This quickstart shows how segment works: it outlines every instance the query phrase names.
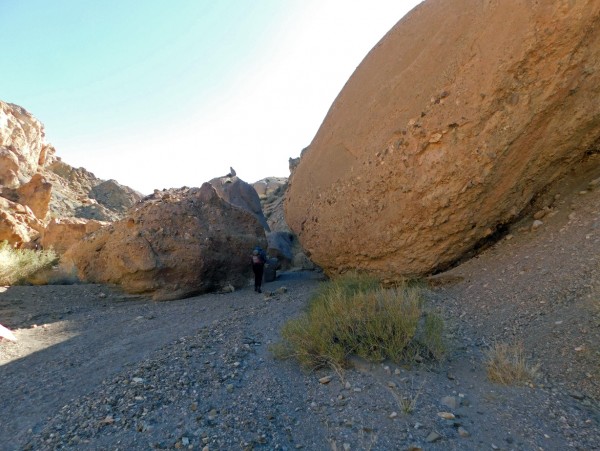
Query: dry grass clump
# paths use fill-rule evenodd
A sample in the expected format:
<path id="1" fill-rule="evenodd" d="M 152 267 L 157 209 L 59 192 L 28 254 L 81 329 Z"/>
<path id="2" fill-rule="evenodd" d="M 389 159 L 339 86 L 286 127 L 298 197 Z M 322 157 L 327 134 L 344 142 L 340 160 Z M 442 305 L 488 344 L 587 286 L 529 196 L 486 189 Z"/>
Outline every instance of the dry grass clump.
<path id="1" fill-rule="evenodd" d="M 42 250 L 42 251 L 26 249 L 15 249 L 5 241 L 0 242 L 0 285 L 12 285 L 20 283 L 39 271 L 50 268 L 58 262 L 58 257 L 53 250 Z"/>
<path id="2" fill-rule="evenodd" d="M 397 362 L 419 360 L 425 357 L 440 358 L 444 351 L 442 339 L 443 323 L 435 314 L 423 312 L 422 289 L 415 285 L 406 284 L 392 289 L 383 289 L 375 279 L 353 274 L 324 284 L 312 300 L 306 313 L 287 322 L 282 329 L 282 341 L 273 349 L 277 357 L 295 357 L 303 366 L 313 369 L 326 366 L 341 368 L 347 366 L 349 356 L 356 355 L 371 361 L 381 361 L 387 359 Z"/>
<path id="3" fill-rule="evenodd" d="M 529 383 L 536 378 L 540 366 L 535 365 L 533 366 L 527 363 L 524 348 L 522 343 L 512 344 L 506 344 L 501 343 L 493 345 L 487 352 L 486 357 L 487 377 L 493 382 L 505 385 L 516 385 Z"/>

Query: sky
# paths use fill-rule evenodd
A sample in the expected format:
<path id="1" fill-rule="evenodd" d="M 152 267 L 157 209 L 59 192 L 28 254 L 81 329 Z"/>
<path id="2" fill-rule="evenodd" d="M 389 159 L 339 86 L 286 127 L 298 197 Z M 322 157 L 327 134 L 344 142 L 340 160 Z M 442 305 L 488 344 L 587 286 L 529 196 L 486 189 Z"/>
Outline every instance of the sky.
<path id="1" fill-rule="evenodd" d="M 311 142 L 333 101 L 357 66 L 376 43 L 421 0 L 303 0 L 0 0 L 2 67 L 0 74 L 0 100 L 23 106 L 45 125 L 46 136 L 64 162 L 76 167 L 84 167 L 103 180 L 114 179 L 147 195 L 156 189 L 198 186 L 214 177 L 223 176 L 233 167 L 241 179 L 251 183 L 270 176 L 288 177 L 290 157 L 295 158 Z"/>

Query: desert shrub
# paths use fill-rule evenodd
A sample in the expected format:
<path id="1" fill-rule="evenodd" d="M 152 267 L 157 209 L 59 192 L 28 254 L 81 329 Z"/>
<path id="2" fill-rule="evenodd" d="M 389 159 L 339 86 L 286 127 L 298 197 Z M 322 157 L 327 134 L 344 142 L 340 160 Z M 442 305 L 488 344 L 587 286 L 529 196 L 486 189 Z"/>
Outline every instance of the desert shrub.
<path id="1" fill-rule="evenodd" d="M 440 358 L 443 352 L 442 337 L 443 321 L 432 313 L 424 313 L 422 289 L 415 285 L 408 284 L 389 289 L 382 288 L 376 280 L 366 276 L 349 275 L 324 284 L 311 301 L 306 312 L 299 317 L 288 321 L 282 328 L 282 341 L 274 347 L 275 356 L 296 358 L 304 367 L 313 368 L 328 366 L 339 368 L 346 366 L 348 357 L 355 354 L 370 361 L 381 361 L 387 359 L 397 362 L 414 361 L 416 356 Z"/>
<path id="2" fill-rule="evenodd" d="M 505 385 L 513 385 L 524 384 L 532 381 L 536 377 L 539 367 L 531 365 L 526 361 L 524 348 L 522 343 L 512 344 L 499 343 L 490 347 L 486 354 L 486 367 L 488 379 L 493 382 Z"/>
<path id="3" fill-rule="evenodd" d="M 0 243 L 0 285 L 12 285 L 20 283 L 39 271 L 50 268 L 59 261 L 57 254 L 52 250 L 15 249 L 5 241 Z"/>

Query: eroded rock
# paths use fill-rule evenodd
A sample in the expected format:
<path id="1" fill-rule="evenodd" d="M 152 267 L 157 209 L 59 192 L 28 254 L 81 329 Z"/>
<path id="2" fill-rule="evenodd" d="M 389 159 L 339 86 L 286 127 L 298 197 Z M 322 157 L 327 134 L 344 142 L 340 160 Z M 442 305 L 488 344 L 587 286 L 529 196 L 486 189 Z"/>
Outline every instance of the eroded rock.
<path id="1" fill-rule="evenodd" d="M 52 219 L 41 233 L 40 242 L 41 246 L 46 249 L 53 248 L 57 254 L 61 255 L 65 253 L 73 244 L 77 243 L 85 236 L 96 231 L 102 227 L 108 225 L 107 222 L 78 218 L 61 218 L 57 219 Z"/>
<path id="2" fill-rule="evenodd" d="M 594 1 L 537 3 L 508 0 L 491 4 L 474 0 L 425 1 L 403 19 L 368 54 L 338 96 L 310 146 L 293 172 L 286 202 L 286 220 L 313 261 L 331 274 L 351 269 L 365 270 L 386 279 L 429 273 L 446 268 L 519 216 L 534 197 L 589 154 L 600 151 L 600 105 L 597 101 L 600 82 L 600 3 Z"/>
<path id="3" fill-rule="evenodd" d="M 264 216 L 259 197 L 253 186 L 231 174 L 213 179 L 209 182 L 215 189 L 219 196 L 232 205 L 242 208 L 251 213 L 262 225 L 266 231 L 271 231 Z"/>
<path id="4" fill-rule="evenodd" d="M 257 245 L 265 248 L 266 242 L 264 228 L 253 215 L 244 209 L 232 205 L 221 198 L 211 184 L 206 183 L 200 188 L 188 188 L 177 190 L 157 191 L 136 207 L 130 210 L 127 217 L 99 230 L 83 239 L 77 246 L 72 246 L 61 259 L 64 271 L 69 272 L 69 266 L 74 266 L 80 278 L 88 282 L 118 284 L 127 292 L 150 295 L 157 300 L 174 299 L 221 289 L 230 285 L 236 288 L 245 286 L 252 276 L 248 258 L 249 252 Z"/>

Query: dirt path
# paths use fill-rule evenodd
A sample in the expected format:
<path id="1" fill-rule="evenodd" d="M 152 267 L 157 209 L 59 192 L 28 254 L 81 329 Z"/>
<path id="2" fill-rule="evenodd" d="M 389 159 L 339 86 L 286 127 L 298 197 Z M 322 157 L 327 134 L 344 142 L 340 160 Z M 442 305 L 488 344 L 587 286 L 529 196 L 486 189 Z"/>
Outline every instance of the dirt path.
<path id="1" fill-rule="evenodd" d="M 148 359 L 164 346 L 186 336 L 192 336 L 205 328 L 247 315 L 260 306 L 264 310 L 269 305 L 278 305 L 286 310 L 285 314 L 292 314 L 302 305 L 319 275 L 315 273 L 289 273 L 267 287 L 272 290 L 284 285 L 295 291 L 306 294 L 293 303 L 288 302 L 293 295 L 275 296 L 269 301 L 251 291 L 241 291 L 230 294 L 216 294 L 172 302 L 158 303 L 123 295 L 100 285 L 49 286 L 35 287 L 12 287 L 0 294 L 0 314 L 4 323 L 14 331 L 19 341 L 15 344 L 4 341 L 0 345 L 0 391 L 3 401 L 0 407 L 1 426 L 0 449 L 18 449 L 57 411 L 77 398 L 91 392 L 104 381 L 120 373 L 128 366 Z M 264 317 L 262 326 L 271 329 L 284 315 L 270 308 Z"/>

